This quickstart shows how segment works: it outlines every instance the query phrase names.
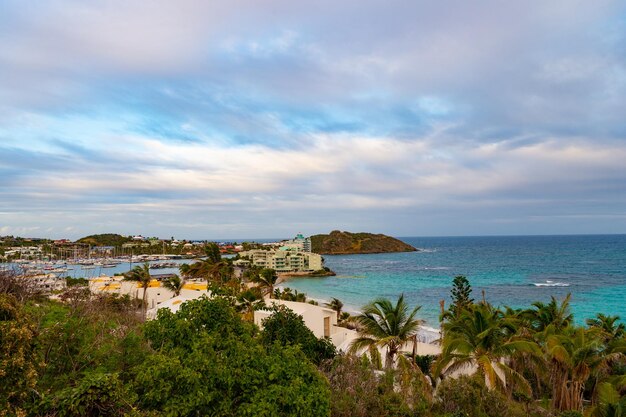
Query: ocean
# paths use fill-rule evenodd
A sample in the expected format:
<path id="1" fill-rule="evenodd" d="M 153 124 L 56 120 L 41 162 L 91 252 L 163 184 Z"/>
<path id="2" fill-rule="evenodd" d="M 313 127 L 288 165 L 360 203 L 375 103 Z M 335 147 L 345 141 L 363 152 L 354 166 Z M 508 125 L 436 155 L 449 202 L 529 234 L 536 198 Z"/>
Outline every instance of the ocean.
<path id="1" fill-rule="evenodd" d="M 335 297 L 343 302 L 347 311 L 357 311 L 365 304 L 380 296 L 394 299 L 403 293 L 410 306 L 422 305 L 419 315 L 429 326 L 438 327 L 439 301 L 445 299 L 448 306 L 452 278 L 457 275 L 466 275 L 472 286 L 474 300 L 480 300 L 483 296 L 494 305 L 526 308 L 536 301 L 549 301 L 551 295 L 561 299 L 571 292 L 571 303 L 576 322 L 580 324 L 597 313 L 621 316 L 622 320 L 626 319 L 626 235 L 583 235 L 579 236 L 508 236 L 486 237 L 405 237 L 400 239 L 420 249 L 420 252 L 384 254 L 324 256 L 326 265 L 338 274 L 334 277 L 314 278 L 293 278 L 281 285 L 305 293 L 311 298 L 322 301 Z"/>

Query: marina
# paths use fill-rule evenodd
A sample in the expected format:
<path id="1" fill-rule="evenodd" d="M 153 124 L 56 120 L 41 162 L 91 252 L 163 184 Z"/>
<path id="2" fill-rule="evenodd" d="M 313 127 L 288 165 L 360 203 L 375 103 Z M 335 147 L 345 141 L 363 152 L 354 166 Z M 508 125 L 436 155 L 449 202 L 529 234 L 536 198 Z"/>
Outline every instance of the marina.
<path id="1" fill-rule="evenodd" d="M 168 274 L 178 273 L 178 269 L 181 264 L 195 262 L 195 259 L 175 259 L 182 258 L 178 255 L 143 255 L 130 258 L 104 258 L 65 260 L 52 262 L 48 261 L 37 261 L 17 260 L 13 262 L 0 265 L 0 271 L 13 271 L 20 275 L 42 275 L 58 277 L 83 278 L 88 279 L 106 275 L 122 274 L 130 270 L 135 266 L 148 262 L 151 270 L 158 269 L 159 273 Z"/>

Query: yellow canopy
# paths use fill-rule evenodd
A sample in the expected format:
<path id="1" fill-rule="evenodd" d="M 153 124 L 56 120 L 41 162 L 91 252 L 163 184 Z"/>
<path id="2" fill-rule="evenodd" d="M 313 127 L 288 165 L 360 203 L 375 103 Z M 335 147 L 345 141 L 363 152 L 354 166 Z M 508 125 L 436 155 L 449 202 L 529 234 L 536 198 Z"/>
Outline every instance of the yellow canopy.
<path id="1" fill-rule="evenodd" d="M 201 291 L 203 290 L 207 290 L 207 284 L 205 283 L 186 283 L 183 287 L 184 289 Z"/>

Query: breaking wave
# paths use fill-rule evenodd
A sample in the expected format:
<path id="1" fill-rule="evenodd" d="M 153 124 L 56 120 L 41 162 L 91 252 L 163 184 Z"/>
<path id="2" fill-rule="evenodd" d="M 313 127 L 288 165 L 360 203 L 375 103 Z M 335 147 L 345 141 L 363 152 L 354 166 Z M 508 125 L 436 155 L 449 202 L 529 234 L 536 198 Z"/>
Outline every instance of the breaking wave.
<path id="1" fill-rule="evenodd" d="M 534 286 L 539 287 L 569 287 L 570 285 L 569 283 L 561 282 L 557 282 L 549 280 L 544 281 L 546 282 L 537 283 L 533 283 Z"/>

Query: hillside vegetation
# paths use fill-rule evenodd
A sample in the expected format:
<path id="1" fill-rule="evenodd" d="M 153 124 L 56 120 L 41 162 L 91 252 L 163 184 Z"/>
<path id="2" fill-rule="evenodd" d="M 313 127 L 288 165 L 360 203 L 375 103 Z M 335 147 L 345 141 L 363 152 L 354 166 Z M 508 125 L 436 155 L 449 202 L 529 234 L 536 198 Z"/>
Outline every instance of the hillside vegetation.
<path id="1" fill-rule="evenodd" d="M 416 251 L 417 249 L 395 238 L 383 234 L 361 233 L 353 233 L 335 230 L 328 234 L 322 234 L 311 236 L 312 252 L 323 254 L 361 254 Z"/>
<path id="2" fill-rule="evenodd" d="M 127 237 L 117 234 L 97 234 L 84 237 L 78 240 L 77 243 L 81 243 L 88 244 L 94 246 L 120 246 L 125 243 L 129 242 L 131 239 Z"/>

